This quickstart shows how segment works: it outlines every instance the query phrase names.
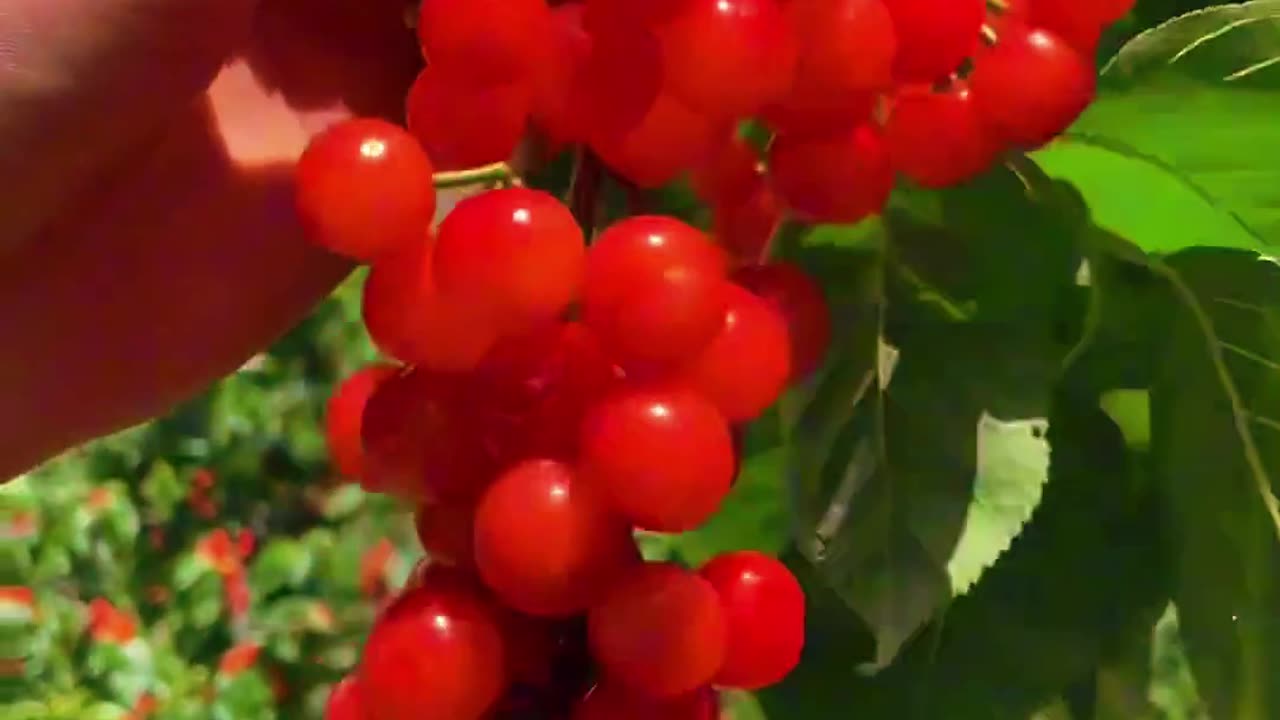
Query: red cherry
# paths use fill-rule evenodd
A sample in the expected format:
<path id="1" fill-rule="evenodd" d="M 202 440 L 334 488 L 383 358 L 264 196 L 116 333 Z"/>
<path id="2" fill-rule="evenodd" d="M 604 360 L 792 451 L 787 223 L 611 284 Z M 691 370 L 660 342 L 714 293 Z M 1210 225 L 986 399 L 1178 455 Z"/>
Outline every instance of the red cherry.
<path id="1" fill-rule="evenodd" d="M 978 58 L 969 81 L 977 111 L 994 137 L 1008 144 L 1026 148 L 1035 148 L 1047 143 L 1070 126 L 1092 101 L 1096 90 L 1096 77 L 1092 63 L 1055 35 L 1045 30 L 1024 28 L 1014 22 L 1003 27 L 998 44 Z"/>
<path id="2" fill-rule="evenodd" d="M 999 33 L 1008 22 L 1016 22 L 1050 31 L 1085 55 L 1093 55 L 1096 51 L 1103 31 L 1107 25 L 1125 16 L 1134 7 L 1134 0 L 1081 0 L 1071 3 L 1064 3 L 1053 0 L 1010 0 L 1007 8 L 993 25 Z"/>
<path id="3" fill-rule="evenodd" d="M 492 464 L 481 443 L 481 438 L 467 412 L 466 395 L 456 376 L 442 375 L 423 370 L 412 370 L 384 380 L 368 400 L 362 422 L 362 440 L 365 452 L 365 472 L 363 483 L 367 489 L 388 493 L 413 502 L 438 499 L 466 499 L 476 497 L 492 477 Z"/>
<path id="4" fill-rule="evenodd" d="M 800 50 L 798 65 L 788 93 L 763 113 L 764 119 L 779 132 L 808 134 L 832 132 L 868 120 L 872 109 L 874 93 L 887 89 L 893 82 L 893 65 L 897 44 L 892 18 L 882 0 L 805 0 L 789 3 L 785 8 L 796 33 Z"/>
<path id="5" fill-rule="evenodd" d="M 831 319 L 829 306 L 822 289 L 800 268 L 787 262 L 744 267 L 735 273 L 734 280 L 748 290 L 765 300 L 781 313 L 786 323 L 791 346 L 792 380 L 801 381 L 823 364 L 831 340 Z"/>
<path id="6" fill-rule="evenodd" d="M 769 245 L 783 219 L 782 202 L 775 191 L 762 175 L 757 175 L 749 192 L 741 199 L 718 202 L 713 207 L 714 234 L 719 243 L 741 261 L 756 262 L 767 253 Z"/>
<path id="7" fill-rule="evenodd" d="M 747 422 L 758 417 L 780 397 L 791 375 L 790 343 L 787 326 L 782 315 L 770 304 L 743 288 L 729 284 L 728 301 L 723 317 L 721 329 L 715 338 L 680 374 L 681 380 L 713 402 L 730 422 Z"/>
<path id="8" fill-rule="evenodd" d="M 924 187 L 937 188 L 952 186 L 970 179 L 987 170 L 995 161 L 1000 148 L 987 132 L 978 115 L 968 87 L 959 86 L 944 92 L 936 92 L 926 86 L 904 86 L 894 97 L 892 111 L 885 128 L 885 138 L 894 168 Z"/>
<path id="9" fill-rule="evenodd" d="M 593 31 L 590 52 L 579 72 L 573 90 L 570 108 L 581 115 L 582 140 L 608 141 L 626 135 L 643 120 L 659 95 L 663 85 L 663 61 L 661 47 L 656 37 L 642 26 L 610 26 Z"/>
<path id="10" fill-rule="evenodd" d="M 576 656 L 584 651 L 579 640 L 581 617 L 568 621 L 555 620 L 508 612 L 503 620 L 502 627 L 507 659 L 508 675 L 514 683 L 529 688 L 559 690 L 556 686 L 567 665 L 572 665 L 580 659 Z"/>
<path id="11" fill-rule="evenodd" d="M 594 335 L 580 323 L 555 323 L 535 329 L 529 333 L 500 340 L 476 370 L 474 383 L 478 396 L 473 400 L 489 450 L 505 466 L 521 460 L 538 457 L 568 459 L 576 456 L 580 424 L 590 407 L 617 385 L 621 375 Z"/>
<path id="12" fill-rule="evenodd" d="M 450 72 L 482 82 L 515 80 L 530 77 L 538 68 L 543 56 L 543 45 L 550 31 L 550 13 L 546 0 L 422 0 L 417 29 L 423 52 L 431 64 L 447 67 Z"/>
<path id="13" fill-rule="evenodd" d="M 640 3 L 633 0 L 586 0 L 585 7 L 588 27 L 595 29 L 611 25 L 632 25 L 646 27 L 655 27 L 668 21 L 689 4 L 689 0 L 646 0 Z"/>
<path id="14" fill-rule="evenodd" d="M 369 398 L 380 383 L 398 372 L 394 366 L 386 364 L 374 364 L 361 369 L 344 380 L 328 400 L 326 412 L 326 436 L 330 457 L 338 472 L 347 478 L 358 480 L 363 474 L 363 451 L 361 443 L 361 424 L 365 406 Z"/>
<path id="15" fill-rule="evenodd" d="M 712 689 L 702 689 L 670 699 L 656 699 L 633 691 L 620 684 L 606 682 L 595 686 L 575 707 L 569 720 L 719 720 L 720 710 L 717 695 Z"/>
<path id="16" fill-rule="evenodd" d="M 590 644 L 593 655 L 608 676 L 645 695 L 657 698 L 677 697 L 707 685 L 724 664 L 727 638 L 724 611 L 714 588 L 700 577 L 674 564 L 657 563 L 637 565 L 616 582 L 604 600 L 589 612 L 588 619 Z"/>
<path id="17" fill-rule="evenodd" d="M 530 615 L 558 617 L 582 612 L 597 600 L 612 578 L 638 558 L 629 527 L 609 509 L 590 486 L 580 481 L 571 467 L 551 460 L 530 460 L 505 472 L 486 492 L 477 510 L 475 529 L 476 563 L 484 580 L 507 605 Z"/>
<path id="18" fill-rule="evenodd" d="M 693 169 L 691 178 L 695 194 L 707 204 L 736 203 L 748 197 L 756 188 L 762 173 L 760 155 L 734 131 L 723 135 Z"/>
<path id="19" fill-rule="evenodd" d="M 432 163 L 415 138 L 402 128 L 379 119 L 355 119 L 336 124 L 315 137 L 299 160 L 296 173 L 296 207 L 302 227 L 311 241 L 334 252 L 361 261 L 369 261 L 382 254 L 419 240 L 426 234 L 434 218 L 436 203 Z"/>
<path id="20" fill-rule="evenodd" d="M 367 720 L 366 711 L 358 678 L 354 675 L 350 675 L 343 678 L 333 686 L 328 699 L 323 716 L 324 720 Z"/>
<path id="21" fill-rule="evenodd" d="M 676 69 L 666 77 L 671 90 L 692 107 L 713 116 L 727 117 L 751 114 L 785 93 L 795 72 L 797 48 L 786 18 L 774 0 L 688 0 L 677 15 L 659 28 L 667 68 Z"/>
<path id="22" fill-rule="evenodd" d="M 519 332 L 557 317 L 576 299 L 583 280 L 586 250 L 582 232 L 570 211 L 550 194 L 526 188 L 506 188 L 483 193 L 461 200 L 439 226 L 434 265 L 436 281 L 444 295 L 482 308 L 505 330 Z"/>
<path id="23" fill-rule="evenodd" d="M 664 93 L 659 95 L 647 113 L 635 127 L 621 136 L 600 136 L 593 143 L 593 147 L 602 160 L 615 172 L 641 188 L 655 188 L 670 182 L 700 159 L 708 155 L 711 148 L 723 131 L 723 124 L 693 110 L 671 95 Z"/>
<path id="24" fill-rule="evenodd" d="M 979 46 L 981 29 L 986 13 L 986 0 L 885 0 L 885 4 L 893 18 L 898 44 L 895 66 L 895 75 L 900 82 L 918 82 L 929 83 L 946 77 L 957 70 L 963 60 L 971 55 Z"/>
<path id="25" fill-rule="evenodd" d="M 584 26 L 584 4 L 575 2 L 558 5 L 552 9 L 551 33 L 549 37 L 546 63 L 540 76 L 533 100 L 533 117 L 536 124 L 555 144 L 567 144 L 580 141 L 587 136 L 581 109 L 574 105 L 577 81 L 592 53 L 592 39 Z"/>
<path id="26" fill-rule="evenodd" d="M 379 616 L 366 643 L 358 673 L 370 720 L 411 720 L 427 717 L 443 720 L 478 720 L 499 697 L 505 687 L 504 652 L 498 612 L 468 578 L 445 568 L 431 568 L 421 586 L 403 594 Z"/>
<path id="27" fill-rule="evenodd" d="M 415 514 L 415 528 L 421 545 L 433 563 L 465 568 L 474 566 L 473 536 L 474 530 L 475 504 L 468 500 L 431 501 L 420 506 Z"/>
<path id="28" fill-rule="evenodd" d="M 482 84 L 466 77 L 457 77 L 442 66 L 430 65 L 421 72 L 411 88 L 406 101 L 408 129 L 422 143 L 438 170 L 455 170 L 476 167 L 507 160 L 512 156 L 524 133 L 531 106 L 530 93 L 525 84 L 515 82 Z"/>
<path id="29" fill-rule="evenodd" d="M 468 370 L 476 365 L 494 342 L 496 331 L 475 307 L 439 292 L 434 277 L 435 242 L 423 237 L 374 263 L 365 285 L 363 300 L 363 320 L 374 342 L 383 352 L 406 363 L 444 372 Z"/>
<path id="30" fill-rule="evenodd" d="M 587 317 L 592 327 L 614 356 L 628 369 L 640 371 L 681 363 L 696 355 L 711 342 L 720 328 L 727 297 L 728 284 L 722 273 L 710 274 L 691 266 L 676 266 L 665 271 L 661 276 L 643 283 L 612 307 L 609 315 L 593 313 Z"/>
<path id="31" fill-rule="evenodd" d="M 735 688 L 757 689 L 779 682 L 798 664 L 805 640 L 805 597 L 802 588 L 787 567 L 772 557 L 753 551 L 725 553 L 708 562 L 699 574 L 714 587 L 721 600 L 727 629 L 727 649 L 724 663 L 715 679 L 716 684 Z"/>
<path id="32" fill-rule="evenodd" d="M 702 274 L 723 276 L 726 271 L 726 256 L 704 233 L 676 219 L 663 216 L 636 216 L 616 223 L 604 231 L 593 243 L 588 254 L 583 301 L 585 314 L 590 325 L 592 314 L 607 317 L 618 303 L 646 284 L 659 279 L 672 268 L 688 267 Z"/>
<path id="33" fill-rule="evenodd" d="M 877 131 L 867 124 L 843 133 L 824 137 L 779 136 L 770 147 L 770 176 L 774 187 L 786 203 L 797 213 L 813 221 L 822 222 L 852 223 L 881 212 L 893 187 L 893 173 L 884 141 Z"/>
<path id="34" fill-rule="evenodd" d="M 733 446 L 726 420 L 712 404 L 693 392 L 682 390 L 653 390 L 637 389 L 615 395 L 599 404 L 584 421 L 581 454 L 582 472 L 624 516 L 642 529 L 666 532 L 687 531 L 699 525 L 715 512 L 730 488 L 734 470 Z"/>

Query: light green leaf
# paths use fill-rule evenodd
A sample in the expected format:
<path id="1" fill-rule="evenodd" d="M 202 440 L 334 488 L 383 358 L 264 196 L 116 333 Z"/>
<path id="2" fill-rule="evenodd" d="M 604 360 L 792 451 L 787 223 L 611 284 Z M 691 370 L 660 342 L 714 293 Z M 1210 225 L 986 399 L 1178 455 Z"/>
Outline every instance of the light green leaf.
<path id="1" fill-rule="evenodd" d="M 1099 224 L 1124 236 L 1148 251 L 1162 253 L 1197 245 L 1255 247 L 1280 245 L 1280 166 L 1274 151 L 1280 145 L 1280 0 L 1257 0 L 1248 3 L 1216 6 L 1192 12 L 1139 35 L 1123 47 L 1102 73 L 1098 99 L 1064 139 L 1034 156 L 1051 175 L 1073 181 L 1085 195 Z"/>
<path id="2" fill-rule="evenodd" d="M 1175 542 L 1175 599 L 1191 665 L 1203 695 L 1217 720 L 1246 720 L 1280 717 L 1280 494 L 1280 264 L 1252 253 L 1201 250 L 1184 252 L 1154 267 L 1169 280 L 1180 306 L 1171 321 L 1170 338 L 1151 394 L 1152 452 L 1167 496 Z"/>
<path id="3" fill-rule="evenodd" d="M 674 547 L 684 561 L 693 566 L 701 565 L 719 553 L 738 550 L 755 550 L 777 556 L 789 542 L 790 526 L 787 511 L 787 498 L 783 472 L 785 453 L 781 448 L 773 448 L 750 456 L 745 462 L 736 484 L 716 515 L 700 528 L 673 538 Z"/>

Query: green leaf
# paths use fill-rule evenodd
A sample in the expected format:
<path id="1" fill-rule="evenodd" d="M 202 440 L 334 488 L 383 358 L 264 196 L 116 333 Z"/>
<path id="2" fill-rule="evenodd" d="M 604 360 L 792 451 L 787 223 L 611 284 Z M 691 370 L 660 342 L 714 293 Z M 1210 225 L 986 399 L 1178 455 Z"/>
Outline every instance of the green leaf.
<path id="1" fill-rule="evenodd" d="M 1099 224 L 1126 237 L 1151 252 L 1168 252 L 1195 245 L 1254 247 L 1280 244 L 1280 166 L 1271 150 L 1280 146 L 1280 4 L 1280 0 L 1260 0 L 1239 4 L 1215 6 L 1184 15 L 1138 36 L 1125 45 L 1102 73 L 1098 99 L 1063 140 L 1034 156 L 1050 174 L 1075 181 L 1087 199 Z"/>
<path id="2" fill-rule="evenodd" d="M 1169 281 L 1180 304 L 1172 320 L 1169 340 L 1151 397 L 1152 451 L 1167 494 L 1176 541 L 1177 581 L 1174 596 L 1191 663 L 1203 695 L 1218 720 L 1241 720 L 1280 716 L 1280 530 L 1280 294 L 1280 263 L 1248 252 L 1194 251 L 1179 254 L 1157 268 Z"/>
<path id="3" fill-rule="evenodd" d="M 155 461 L 141 482 L 140 488 L 142 496 L 147 502 L 149 511 L 158 521 L 167 522 L 172 518 L 175 507 L 186 497 L 188 490 L 179 478 L 171 465 L 162 460 Z"/>
<path id="4" fill-rule="evenodd" d="M 295 540 L 283 538 L 274 540 L 267 544 L 254 560 L 250 569 L 250 585 L 262 596 L 268 595 L 283 587 L 296 587 L 307 578 L 311 571 L 313 563 L 311 554 L 303 544 Z"/>
<path id="5" fill-rule="evenodd" d="M 818 261 L 826 278 L 844 276 L 844 284 L 828 286 L 839 330 L 828 373 L 787 401 L 788 470 L 797 502 L 800 547 L 825 579 L 871 628 L 877 639 L 876 668 L 887 666 L 904 643 L 997 559 L 1032 513 L 1047 477 L 1047 446 L 1042 440 L 1053 385 L 1082 316 L 1074 241 L 1080 218 L 1060 203 L 1057 187 L 1001 169 L 975 184 L 935 196 L 944 225 L 928 222 L 929 212 L 896 211 L 885 222 L 891 241 L 887 257 L 859 249 L 875 244 L 860 240 L 849 249 L 826 235 Z"/>

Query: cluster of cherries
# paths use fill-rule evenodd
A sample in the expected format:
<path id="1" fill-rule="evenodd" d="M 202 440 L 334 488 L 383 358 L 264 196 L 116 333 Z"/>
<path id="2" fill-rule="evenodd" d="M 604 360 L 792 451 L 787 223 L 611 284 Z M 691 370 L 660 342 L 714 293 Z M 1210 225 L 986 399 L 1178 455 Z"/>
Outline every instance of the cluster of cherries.
<path id="1" fill-rule="evenodd" d="M 881 211 L 897 173 L 931 188 L 962 182 L 984 171 L 1007 149 L 1039 146 L 1065 129 L 1094 97 L 1093 53 L 1104 26 L 1129 11 L 1133 0 L 646 0 L 421 0 L 416 26 L 428 64 L 407 94 L 407 128 L 373 118 L 343 121 L 315 138 L 299 163 L 298 214 L 314 243 L 371 266 L 363 301 L 364 325 L 389 362 L 368 367 L 346 380 L 330 401 L 327 432 L 335 465 L 366 488 L 412 502 L 427 559 L 378 617 L 357 671 L 337 686 L 328 706 L 329 720 L 548 718 L 576 720 L 711 720 L 718 717 L 720 688 L 758 689 L 781 680 L 798 662 L 804 643 L 804 595 L 796 579 L 775 559 L 753 552 L 725 553 L 697 569 L 641 559 L 634 532 L 678 533 L 696 528 L 716 512 L 738 475 L 739 431 L 823 363 L 831 324 L 822 290 L 796 266 L 767 260 L 782 211 L 806 221 L 852 222 Z M 436 226 L 438 174 L 502 163 L 530 144 L 599 159 L 617 182 L 641 190 L 687 175 L 714 215 L 711 234 L 671 217 L 637 214 L 595 232 L 593 215 L 506 175 L 503 186 L 461 199 Z M 748 117 L 773 132 L 763 157 L 737 133 Z"/>

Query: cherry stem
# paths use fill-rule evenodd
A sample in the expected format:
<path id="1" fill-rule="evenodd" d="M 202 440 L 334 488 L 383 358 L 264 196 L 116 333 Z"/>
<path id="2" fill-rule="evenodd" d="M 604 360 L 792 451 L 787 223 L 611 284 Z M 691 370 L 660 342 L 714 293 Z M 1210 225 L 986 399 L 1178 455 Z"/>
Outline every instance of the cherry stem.
<path id="1" fill-rule="evenodd" d="M 515 183 L 514 173 L 508 164 L 504 162 L 499 162 L 483 166 L 455 171 L 436 172 L 433 177 L 436 189 L 448 189 L 479 185 L 503 185 Z"/>
<path id="2" fill-rule="evenodd" d="M 981 29 L 981 39 L 984 44 L 988 46 L 995 46 L 998 41 L 998 35 L 996 30 L 989 24 L 984 24 Z"/>
<path id="3" fill-rule="evenodd" d="M 1007 12 L 1009 8 L 1009 4 L 1008 0 L 986 0 L 987 6 L 993 11 L 997 13 L 1002 13 Z"/>
<path id="4" fill-rule="evenodd" d="M 604 178 L 603 167 L 597 157 L 587 147 L 579 147 L 576 158 L 569 192 L 571 213 L 589 237 L 593 234 L 601 185 Z"/>

